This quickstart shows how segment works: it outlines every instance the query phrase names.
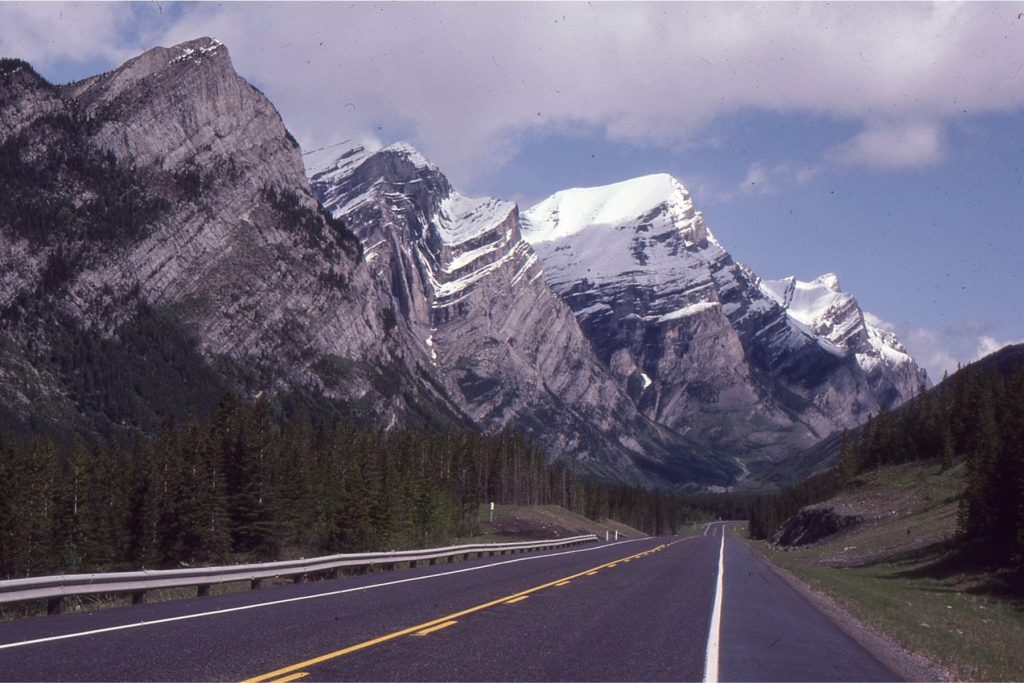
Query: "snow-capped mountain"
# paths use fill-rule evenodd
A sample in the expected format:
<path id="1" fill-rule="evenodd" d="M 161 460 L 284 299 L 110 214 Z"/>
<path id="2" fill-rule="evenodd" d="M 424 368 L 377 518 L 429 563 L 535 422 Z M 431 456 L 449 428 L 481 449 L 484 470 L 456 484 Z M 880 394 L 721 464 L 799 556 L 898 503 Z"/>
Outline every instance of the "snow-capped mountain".
<path id="1" fill-rule="evenodd" d="M 462 196 L 436 166 L 406 144 L 371 150 L 349 142 L 303 155 L 272 104 L 235 72 L 226 46 L 207 37 L 168 48 L 155 48 L 106 73 L 63 86 L 50 85 L 22 61 L 0 60 L 0 421 L 33 430 L 113 436 L 151 432 L 170 417 L 211 410 L 226 389 L 315 414 L 347 413 L 378 429 L 410 424 L 521 430 L 578 470 L 607 480 L 665 487 L 727 486 L 826 434 L 904 398 L 920 374 L 893 335 L 835 287 L 763 281 L 732 259 L 707 228 L 684 187 L 668 175 L 649 176 L 606 187 L 560 192 L 523 215 L 511 201 Z"/>
<path id="2" fill-rule="evenodd" d="M 683 431 L 751 463 L 784 455 L 794 446 L 811 443 L 835 429 L 855 424 L 880 406 L 898 403 L 911 395 L 900 382 L 870 381 L 870 345 L 845 346 L 855 331 L 834 323 L 827 335 L 793 315 L 750 270 L 735 262 L 706 226 L 682 183 L 662 173 L 595 188 L 579 188 L 559 192 L 523 213 L 524 236 L 539 254 L 548 283 L 572 308 L 598 354 L 648 417 Z"/>
<path id="3" fill-rule="evenodd" d="M 732 463 L 711 464 L 675 434 L 645 419 L 595 356 L 571 311 L 544 282 L 536 253 L 522 237 L 516 204 L 491 198 L 467 198 L 454 190 L 439 169 L 407 144 L 395 144 L 372 153 L 360 145 L 338 145 L 305 157 L 313 186 L 328 212 L 358 234 L 364 248 L 364 260 L 384 297 L 394 302 L 393 336 L 408 339 L 391 345 L 407 364 L 442 389 L 444 394 L 479 426 L 492 431 L 513 427 L 530 433 L 554 453 L 570 453 L 596 474 L 622 480 L 664 479 L 664 474 L 727 482 Z"/>
<path id="4" fill-rule="evenodd" d="M 810 282 L 801 281 L 792 276 L 779 280 L 760 280 L 759 285 L 763 292 L 781 306 L 794 321 L 805 326 L 813 333 L 845 352 L 852 352 L 860 366 L 867 374 L 874 393 L 886 405 L 898 404 L 929 384 L 926 372 L 917 365 L 892 330 L 876 316 L 861 309 L 856 299 L 850 294 L 841 290 L 838 275 L 827 272 Z"/>

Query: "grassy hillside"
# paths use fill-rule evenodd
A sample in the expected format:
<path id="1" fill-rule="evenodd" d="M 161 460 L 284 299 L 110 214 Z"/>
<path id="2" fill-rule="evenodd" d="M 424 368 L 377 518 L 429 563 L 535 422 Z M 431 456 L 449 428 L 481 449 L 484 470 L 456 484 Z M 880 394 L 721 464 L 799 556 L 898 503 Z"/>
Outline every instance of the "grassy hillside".
<path id="1" fill-rule="evenodd" d="M 955 542 L 958 502 L 966 484 L 963 463 L 943 472 L 937 463 L 912 463 L 880 468 L 862 475 L 820 507 L 831 507 L 837 514 L 863 517 L 863 521 L 853 528 L 804 547 L 780 549 L 759 541 L 755 545 L 776 563 L 839 603 L 856 617 L 963 680 L 1020 680 L 1024 672 L 1024 599 L 999 575 L 980 571 L 959 550 Z"/>
<path id="2" fill-rule="evenodd" d="M 496 505 L 492 522 L 486 505 L 480 505 L 480 521 L 481 533 L 471 539 L 462 539 L 458 542 L 509 542 L 523 540 L 542 540 L 567 537 L 592 533 L 603 539 L 607 531 L 613 539 L 617 530 L 619 539 L 644 538 L 648 535 L 625 524 L 609 519 L 600 522 L 592 520 L 556 505 L 513 506 L 509 505 Z"/>

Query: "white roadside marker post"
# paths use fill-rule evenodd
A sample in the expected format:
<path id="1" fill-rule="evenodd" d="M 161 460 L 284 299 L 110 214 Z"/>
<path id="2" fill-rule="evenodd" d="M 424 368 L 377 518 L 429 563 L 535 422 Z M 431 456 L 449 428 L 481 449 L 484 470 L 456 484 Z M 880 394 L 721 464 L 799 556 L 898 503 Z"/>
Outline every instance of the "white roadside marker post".
<path id="1" fill-rule="evenodd" d="M 489 522 L 493 523 L 493 516 L 495 507 L 495 503 L 492 501 L 489 506 Z"/>

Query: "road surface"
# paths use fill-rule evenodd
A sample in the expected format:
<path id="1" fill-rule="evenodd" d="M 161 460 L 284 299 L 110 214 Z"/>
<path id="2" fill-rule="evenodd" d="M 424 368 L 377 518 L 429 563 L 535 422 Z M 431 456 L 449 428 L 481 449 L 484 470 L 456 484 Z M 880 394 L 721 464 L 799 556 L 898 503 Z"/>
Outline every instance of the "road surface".
<path id="1" fill-rule="evenodd" d="M 724 524 L 713 524 L 701 535 L 688 538 L 668 537 L 599 544 L 549 552 L 491 558 L 345 579 L 276 587 L 259 591 L 0 623 L 0 680 L 182 680 L 316 681 L 321 680 L 652 680 L 764 681 L 893 680 L 899 679 L 783 581 L 741 542 L 726 535 Z"/>

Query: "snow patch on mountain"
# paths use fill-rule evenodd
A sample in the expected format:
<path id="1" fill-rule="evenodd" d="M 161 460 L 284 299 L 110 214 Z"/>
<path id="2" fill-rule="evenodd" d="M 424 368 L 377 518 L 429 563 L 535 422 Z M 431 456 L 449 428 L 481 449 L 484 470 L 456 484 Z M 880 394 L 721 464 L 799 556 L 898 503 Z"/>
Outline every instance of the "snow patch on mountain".
<path id="1" fill-rule="evenodd" d="M 868 312 L 864 312 L 864 316 L 870 344 L 877 353 L 878 357 L 892 366 L 910 364 L 914 363 L 913 359 L 907 352 L 906 348 L 900 341 L 890 325 L 876 316 Z M 862 362 L 859 354 L 857 359 L 866 370 L 878 362 L 873 358 L 865 358 Z"/>
<path id="2" fill-rule="evenodd" d="M 669 313 L 654 317 L 659 322 L 665 322 L 675 320 L 692 316 L 708 310 L 712 310 L 718 308 L 717 302 L 698 302 L 673 311 Z"/>
<path id="3" fill-rule="evenodd" d="M 329 170 L 330 174 L 323 177 L 325 181 L 344 177 L 376 151 L 370 146 L 350 140 L 345 140 L 336 143 L 304 152 L 302 156 L 307 176 L 312 177 Z"/>
<path id="4" fill-rule="evenodd" d="M 847 352 L 854 352 L 859 365 L 867 371 L 875 369 L 880 363 L 891 367 L 914 363 L 912 359 L 889 325 L 876 316 L 862 310 L 853 295 L 841 290 L 838 275 L 827 273 L 809 282 L 801 281 L 792 276 L 778 280 L 761 280 L 759 284 L 762 291 L 786 310 L 788 316 L 834 346 Z"/>
<path id="5" fill-rule="evenodd" d="M 222 42 L 216 39 L 210 39 L 209 44 L 205 46 L 193 47 L 178 47 L 181 51 L 180 55 L 168 61 L 168 65 L 171 65 L 184 62 L 194 58 L 200 61 L 203 56 L 216 56 L 218 48 L 223 46 Z"/>
<path id="6" fill-rule="evenodd" d="M 708 265 L 727 255 L 705 226 L 702 214 L 694 209 L 689 193 L 679 181 L 667 174 L 655 174 L 596 188 L 577 188 L 559 192 L 522 213 L 523 237 L 534 247 L 543 262 L 549 284 L 559 292 L 584 282 L 615 288 L 635 285 L 650 288 L 662 294 L 688 294 L 681 299 L 673 295 L 676 304 L 695 304 L 701 289 L 713 286 Z M 675 305 L 660 314 L 679 309 L 682 305 Z"/>
<path id="7" fill-rule="evenodd" d="M 659 209 L 663 222 L 677 224 L 685 234 L 684 225 L 693 218 L 693 205 L 688 192 L 678 180 L 667 174 L 653 174 L 601 187 L 569 189 L 557 193 L 530 209 L 532 235 L 531 242 L 537 243 L 561 239 L 598 225 L 618 228 L 641 221 L 655 209 Z M 705 238 L 701 235 L 694 235 L 694 242 Z"/>
<path id="8" fill-rule="evenodd" d="M 477 238 L 492 230 L 501 223 L 508 219 L 510 214 L 517 209 L 513 202 L 486 197 L 482 198 L 468 198 L 453 192 L 441 202 L 441 208 L 436 220 L 438 231 L 445 243 L 454 248 Z M 501 237 L 501 243 L 507 242 L 511 235 L 509 230 Z M 463 260 L 470 256 L 471 252 L 467 252 L 453 262 Z M 450 272 L 464 266 L 449 265 Z M 473 260 L 486 251 L 471 257 L 467 263 Z"/>

